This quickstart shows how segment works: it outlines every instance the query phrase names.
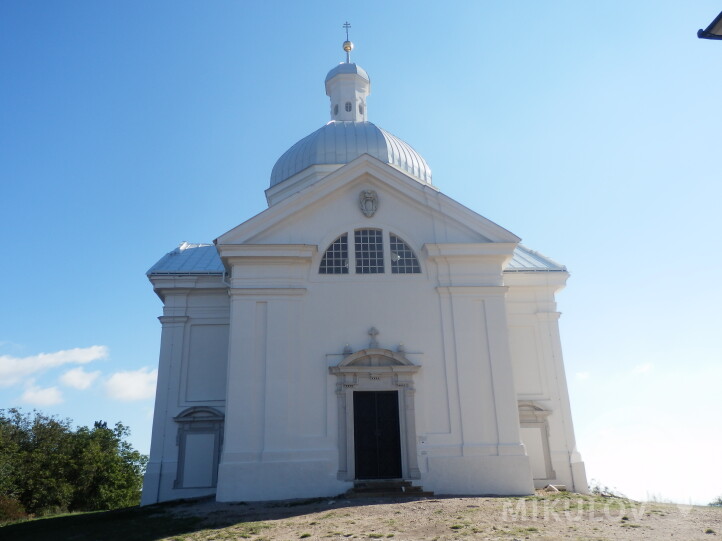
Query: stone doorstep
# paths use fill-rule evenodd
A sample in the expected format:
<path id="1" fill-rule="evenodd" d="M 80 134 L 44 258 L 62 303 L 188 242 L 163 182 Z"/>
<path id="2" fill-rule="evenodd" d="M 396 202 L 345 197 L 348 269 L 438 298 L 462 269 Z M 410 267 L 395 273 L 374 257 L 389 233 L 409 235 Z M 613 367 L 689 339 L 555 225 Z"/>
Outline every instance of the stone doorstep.
<path id="1" fill-rule="evenodd" d="M 388 498 L 432 496 L 434 492 L 424 491 L 422 487 L 412 485 L 411 481 L 397 480 L 365 480 L 361 481 L 356 481 L 353 488 L 346 493 L 344 497 L 353 498 L 376 497 Z"/>

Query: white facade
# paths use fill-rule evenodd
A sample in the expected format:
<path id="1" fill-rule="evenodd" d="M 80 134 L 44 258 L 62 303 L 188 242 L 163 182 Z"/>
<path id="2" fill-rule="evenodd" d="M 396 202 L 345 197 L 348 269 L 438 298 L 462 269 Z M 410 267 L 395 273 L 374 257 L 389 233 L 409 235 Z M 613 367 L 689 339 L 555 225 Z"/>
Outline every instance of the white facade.
<path id="1" fill-rule="evenodd" d="M 559 337 L 555 294 L 569 277 L 564 267 L 518 244 L 521 239 L 442 194 L 431 183 L 429 166 L 408 145 L 365 120 L 370 81 L 364 71 L 348 62 L 330 72 L 325 85 L 331 100 L 331 123 L 285 153 L 274 168 L 268 209 L 214 240 L 214 245 L 182 245 L 159 261 L 147 274 L 163 303 L 161 351 L 151 453 L 143 491 L 143 504 L 216 493 L 218 501 L 261 500 L 337 495 L 349 489 L 357 479 L 400 478 L 439 494 L 528 494 L 536 487 L 559 483 L 583 493 L 587 488 L 584 466 L 576 450 Z M 353 120 L 334 119 L 335 99 L 343 106 L 352 99 Z"/>

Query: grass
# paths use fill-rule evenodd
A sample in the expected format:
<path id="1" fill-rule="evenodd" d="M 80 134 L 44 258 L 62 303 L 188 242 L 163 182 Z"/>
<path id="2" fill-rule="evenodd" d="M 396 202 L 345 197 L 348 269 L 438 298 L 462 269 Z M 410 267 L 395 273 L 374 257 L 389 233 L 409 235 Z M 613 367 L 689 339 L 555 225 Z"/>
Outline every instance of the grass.
<path id="1" fill-rule="evenodd" d="M 163 505 L 140 508 L 136 507 L 102 512 L 79 513 L 43 518 L 7 525 L 0 528 L 0 537 L 5 541 L 34 541 L 40 539 L 65 539 L 69 541 L 92 541 L 100 539 L 107 541 L 148 541 L 159 538 L 185 534 L 198 530 L 203 519 L 199 517 L 174 517 L 171 521 Z"/>

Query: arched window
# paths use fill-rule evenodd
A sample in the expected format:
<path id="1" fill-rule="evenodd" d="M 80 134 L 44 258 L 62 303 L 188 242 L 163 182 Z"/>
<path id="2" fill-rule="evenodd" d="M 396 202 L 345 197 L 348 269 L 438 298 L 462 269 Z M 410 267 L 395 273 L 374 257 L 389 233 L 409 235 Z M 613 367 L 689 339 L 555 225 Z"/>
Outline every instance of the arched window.
<path id="1" fill-rule="evenodd" d="M 421 271 L 419 263 L 413 251 L 406 242 L 394 234 L 390 233 L 390 244 L 391 272 L 395 274 L 420 273 Z"/>
<path id="2" fill-rule="evenodd" d="M 332 242 L 325 252 L 320 264 L 319 271 L 320 274 L 349 274 L 348 247 L 348 235 L 345 233 Z"/>
<path id="3" fill-rule="evenodd" d="M 386 258 L 390 259 L 391 274 L 421 274 L 421 267 L 419 261 L 409 244 L 393 233 L 389 233 L 389 241 L 388 250 L 384 243 L 384 233 L 382 229 L 366 228 L 353 231 L 354 248 L 353 253 L 349 252 L 348 239 L 350 233 L 344 233 L 339 236 L 326 248 L 319 265 L 319 274 L 351 274 L 350 268 L 354 269 L 354 274 L 385 274 Z"/>
<path id="4" fill-rule="evenodd" d="M 367 274 L 384 273 L 383 241 L 382 231 L 377 229 L 362 229 L 354 231 L 356 267 L 356 273 L 361 274 Z"/>
<path id="5" fill-rule="evenodd" d="M 352 110 L 352 103 L 350 102 L 346 102 L 345 105 L 345 109 L 347 112 L 351 112 Z"/>

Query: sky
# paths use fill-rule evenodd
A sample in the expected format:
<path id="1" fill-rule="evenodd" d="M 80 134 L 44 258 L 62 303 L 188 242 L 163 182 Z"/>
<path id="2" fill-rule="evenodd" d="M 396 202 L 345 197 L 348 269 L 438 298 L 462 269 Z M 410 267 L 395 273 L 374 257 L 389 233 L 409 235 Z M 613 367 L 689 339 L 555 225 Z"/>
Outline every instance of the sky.
<path id="1" fill-rule="evenodd" d="M 87 426 L 98 420 L 130 426 L 134 447 L 149 452 L 162 306 L 144 272 L 180 242 L 208 242 L 266 208 L 264 194 L 274 162 L 288 147 L 329 120 L 324 74 L 342 60 L 343 22 L 351 22 L 352 58 L 372 77 L 368 119 L 409 143 L 424 156 L 441 191 L 521 237 L 524 244 L 566 265 L 572 275 L 558 299 L 563 348 L 578 447 L 586 463 L 588 477 L 634 498 L 705 504 L 722 494 L 722 472 L 718 456 L 722 443 L 721 248 L 720 104 L 722 43 L 695 37 L 722 9 L 720 2 L 624 1 L 331 2 L 8 0 L 0 2 L 0 253 L 0 407 L 44 411 Z"/>

